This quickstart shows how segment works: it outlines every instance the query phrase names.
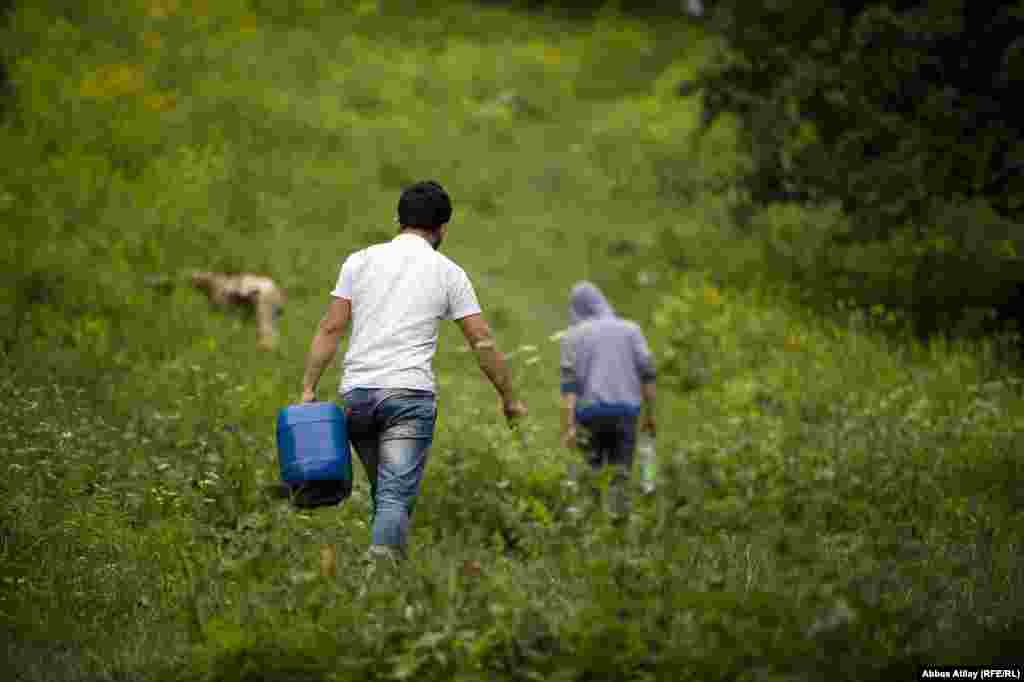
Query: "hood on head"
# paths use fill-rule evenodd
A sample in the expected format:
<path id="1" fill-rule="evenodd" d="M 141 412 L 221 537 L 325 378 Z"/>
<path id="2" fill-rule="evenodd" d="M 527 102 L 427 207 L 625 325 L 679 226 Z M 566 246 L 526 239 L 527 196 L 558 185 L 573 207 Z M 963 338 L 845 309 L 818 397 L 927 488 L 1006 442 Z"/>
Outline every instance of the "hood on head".
<path id="1" fill-rule="evenodd" d="M 596 285 L 585 281 L 575 285 L 571 291 L 569 314 L 570 325 L 574 325 L 584 320 L 600 317 L 614 316 L 614 310 Z"/>

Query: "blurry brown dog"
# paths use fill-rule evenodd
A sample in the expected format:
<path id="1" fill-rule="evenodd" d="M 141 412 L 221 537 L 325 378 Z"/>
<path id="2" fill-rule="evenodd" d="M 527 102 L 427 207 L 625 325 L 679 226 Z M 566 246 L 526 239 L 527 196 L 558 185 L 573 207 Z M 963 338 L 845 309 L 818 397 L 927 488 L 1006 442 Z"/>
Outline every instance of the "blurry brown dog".
<path id="1" fill-rule="evenodd" d="M 235 306 L 254 312 L 257 320 L 258 340 L 258 347 L 267 350 L 276 348 L 279 337 L 276 320 L 282 312 L 285 301 L 284 293 L 270 277 L 244 273 L 232 275 L 202 271 L 192 271 L 188 276 L 193 287 L 205 293 L 212 304 L 218 307 Z"/>

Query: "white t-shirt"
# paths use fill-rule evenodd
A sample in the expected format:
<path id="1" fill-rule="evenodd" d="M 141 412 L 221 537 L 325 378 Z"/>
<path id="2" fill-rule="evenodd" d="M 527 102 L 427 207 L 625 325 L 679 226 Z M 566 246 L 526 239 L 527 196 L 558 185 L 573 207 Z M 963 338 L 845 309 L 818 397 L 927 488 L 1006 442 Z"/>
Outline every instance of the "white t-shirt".
<path id="1" fill-rule="evenodd" d="M 337 284 L 331 295 L 352 300 L 351 332 L 339 390 L 343 393 L 354 388 L 408 388 L 436 392 L 431 362 L 436 350 L 439 321 L 456 320 L 481 312 L 474 289 L 465 271 L 451 260 L 438 252 L 422 237 L 412 234 L 401 234 L 391 241 L 371 246 L 350 255 L 343 263 Z"/>

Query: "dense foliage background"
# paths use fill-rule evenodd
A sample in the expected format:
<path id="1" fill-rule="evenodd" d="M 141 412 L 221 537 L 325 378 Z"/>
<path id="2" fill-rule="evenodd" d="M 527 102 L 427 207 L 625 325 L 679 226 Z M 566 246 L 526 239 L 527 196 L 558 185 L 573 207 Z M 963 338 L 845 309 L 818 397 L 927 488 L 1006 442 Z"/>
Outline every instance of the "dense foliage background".
<path id="1" fill-rule="evenodd" d="M 817 206 L 837 201 L 848 220 L 814 228 L 825 232 L 816 266 L 803 269 L 809 285 L 827 297 L 852 295 L 859 300 L 895 306 L 911 314 L 923 334 L 950 329 L 973 311 L 997 306 L 1001 317 L 1024 322 L 1024 309 L 1016 293 L 1022 281 L 1020 265 L 1024 235 L 1024 125 L 1014 109 L 1015 94 L 1024 82 L 1024 4 L 944 0 L 881 2 L 738 2 L 716 1 L 710 25 L 724 45 L 689 92 L 701 89 L 708 124 L 724 112 L 738 116 L 752 164 L 741 180 L 748 201 L 759 206 L 794 201 Z M 992 326 L 978 325 L 972 331 L 992 330 Z"/>
<path id="2" fill-rule="evenodd" d="M 772 156 L 757 150 L 744 112 L 707 117 L 712 78 L 701 97 L 679 97 L 679 86 L 743 57 L 727 40 L 728 7 L 700 22 L 655 6 L 634 14 L 608 5 L 582 15 L 535 3 L 140 0 L 103 4 L 50 0 L 18 4 L 0 36 L 10 86 L 0 130 L 0 221 L 8 247 L 0 254 L 0 657 L 0 677 L 18 680 L 647 680 L 910 680 L 917 665 L 1013 662 L 1021 649 L 1024 395 L 1006 343 L 939 336 L 915 340 L 882 293 L 929 291 L 923 274 L 962 253 L 1014 263 L 964 231 L 967 252 L 920 239 L 905 224 L 943 231 L 965 210 L 975 225 L 1017 224 L 992 193 L 940 212 L 936 191 L 931 222 L 906 217 L 874 241 L 859 238 L 873 208 L 796 191 L 755 207 L 750 187 Z M 510 433 L 454 325 L 443 327 L 435 364 L 441 391 L 438 430 L 414 524 L 411 561 L 401 574 L 366 584 L 358 559 L 368 543 L 366 482 L 358 472 L 353 497 L 340 507 L 300 513 L 266 492 L 277 477 L 273 427 L 277 410 L 297 399 L 305 351 L 345 255 L 391 236 L 399 188 L 424 176 L 440 179 L 453 194 L 456 213 L 444 251 L 468 270 L 532 412 L 523 442 Z M 660 364 L 660 486 L 623 529 L 590 508 L 581 520 L 565 512 L 578 499 L 565 474 L 574 456 L 557 446 L 557 357 L 571 285 L 584 277 L 600 284 L 621 313 L 643 325 Z M 187 287 L 147 287 L 153 275 L 175 276 L 190 267 L 239 268 L 270 273 L 289 292 L 279 351 L 259 352 L 250 320 L 214 311 Z M 778 143 L 813 160 L 830 138 L 786 109 Z M 337 575 L 319 569 L 323 545 L 337 549 Z M 978 267 L 967 284 L 980 287 L 1000 271 Z M 723 76 L 726 112 L 743 91 Z M 791 124 L 807 132 L 806 147 L 792 147 Z M 846 280 L 823 275 L 839 255 Z M 829 311 L 806 305 L 850 293 Z M 339 378 L 336 365 L 322 383 L 326 399 Z M 866 155 L 861 172 L 881 172 Z"/>

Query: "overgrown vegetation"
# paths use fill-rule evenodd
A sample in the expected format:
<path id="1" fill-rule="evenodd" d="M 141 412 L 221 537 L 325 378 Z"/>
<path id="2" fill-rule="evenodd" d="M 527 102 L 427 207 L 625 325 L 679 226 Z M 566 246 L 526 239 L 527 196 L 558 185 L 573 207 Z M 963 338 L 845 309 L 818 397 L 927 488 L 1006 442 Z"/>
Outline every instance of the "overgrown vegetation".
<path id="1" fill-rule="evenodd" d="M 854 297 L 862 302 L 900 308 L 911 317 L 922 337 L 958 326 L 975 334 L 997 329 L 985 315 L 994 308 L 1000 319 L 1024 323 L 1019 293 L 1024 195 L 1024 132 L 1011 104 L 1024 76 L 1024 3 L 997 3 L 885 0 L 747 2 L 715 1 L 709 26 L 722 43 L 697 79 L 682 88 L 688 96 L 700 92 L 708 123 L 723 113 L 738 117 L 752 162 L 739 178 L 744 210 L 784 203 L 843 207 L 844 220 L 815 219 L 816 262 L 784 256 L 825 299 Z"/>
<path id="2" fill-rule="evenodd" d="M 6 680 L 658 679 L 754 680 L 899 679 L 917 663 L 991 663 L 1020 649 L 1021 568 L 1020 380 L 1005 371 L 999 344 L 915 343 L 882 308 L 824 319 L 768 287 L 785 276 L 768 240 L 745 234 L 733 221 L 731 179 L 748 164 L 727 121 L 692 143 L 701 110 L 676 96 L 676 83 L 695 76 L 708 47 L 697 27 L 680 22 L 656 30 L 615 15 L 584 23 L 453 3 L 264 3 L 149 0 L 86 10 L 76 3 L 24 3 L 1 39 L 14 85 L 14 114 L 0 129 L 0 217 L 12 248 L 1 252 L 4 415 L 0 419 L 0 661 Z M 525 444 L 503 427 L 492 394 L 452 328 L 444 328 L 435 365 L 441 386 L 439 428 L 414 524 L 412 560 L 401 577 L 382 577 L 363 592 L 357 561 L 367 542 L 367 487 L 359 472 L 353 497 L 339 508 L 300 513 L 266 494 L 277 475 L 272 417 L 297 397 L 305 350 L 345 254 L 390 235 L 398 187 L 422 176 L 440 179 L 454 196 L 456 215 L 444 250 L 468 269 L 532 410 Z M 571 457 L 556 445 L 557 331 L 564 326 L 570 285 L 584 276 L 602 285 L 621 313 L 643 323 L 660 361 L 662 474 L 657 495 L 639 500 L 633 523 L 621 529 L 593 511 L 581 522 L 563 511 L 576 498 L 562 475 Z M 146 276 L 192 266 L 255 269 L 271 273 L 290 293 L 279 352 L 260 353 L 244 320 L 210 311 L 195 291 L 145 288 Z M 786 237 L 795 258 L 811 251 L 813 212 L 780 208 L 756 218 Z M 337 548 L 338 574 L 326 580 L 317 568 L 321 544 Z M 322 383 L 325 398 L 337 380 L 337 367 Z"/>

